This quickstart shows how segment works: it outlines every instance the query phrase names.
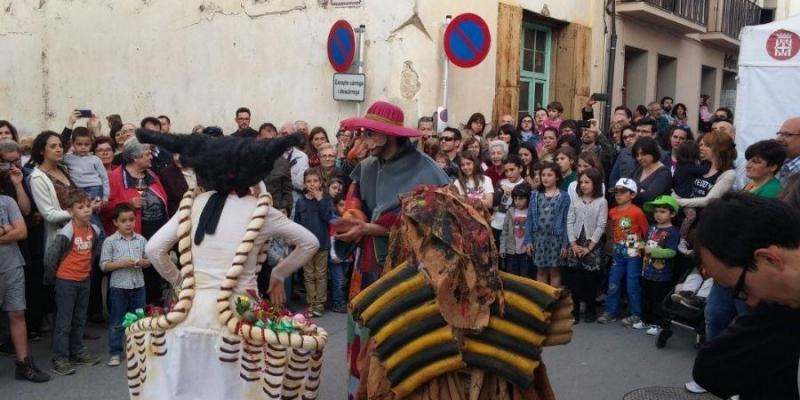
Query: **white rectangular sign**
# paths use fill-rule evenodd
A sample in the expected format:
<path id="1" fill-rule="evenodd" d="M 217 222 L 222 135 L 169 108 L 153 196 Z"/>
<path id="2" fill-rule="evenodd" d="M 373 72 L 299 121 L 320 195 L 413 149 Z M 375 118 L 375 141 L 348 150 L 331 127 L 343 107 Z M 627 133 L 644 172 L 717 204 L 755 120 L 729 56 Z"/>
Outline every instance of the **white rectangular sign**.
<path id="1" fill-rule="evenodd" d="M 333 99 L 339 101 L 344 101 L 365 102 L 365 83 L 366 79 L 364 74 L 334 74 L 333 79 Z"/>

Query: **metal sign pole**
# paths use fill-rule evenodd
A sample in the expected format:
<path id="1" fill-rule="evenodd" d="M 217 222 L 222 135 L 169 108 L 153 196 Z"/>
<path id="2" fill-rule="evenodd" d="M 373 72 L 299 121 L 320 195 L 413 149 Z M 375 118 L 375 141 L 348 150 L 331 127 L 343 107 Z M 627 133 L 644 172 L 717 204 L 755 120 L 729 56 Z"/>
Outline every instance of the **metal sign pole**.
<path id="1" fill-rule="evenodd" d="M 358 57 L 357 61 L 358 71 L 359 74 L 363 74 L 363 68 L 364 62 L 363 55 L 364 39 L 365 25 L 361 24 L 356 30 L 358 37 Z M 357 108 L 356 113 L 357 116 L 361 116 L 361 101 L 356 103 Z"/>
<path id="2" fill-rule="evenodd" d="M 445 55 L 443 65 L 443 93 L 442 97 L 443 101 L 443 107 L 446 111 L 448 107 L 448 86 L 449 64 L 449 59 Z M 445 21 L 445 26 L 444 24 L 445 30 L 452 19 L 452 15 L 447 15 Z"/>

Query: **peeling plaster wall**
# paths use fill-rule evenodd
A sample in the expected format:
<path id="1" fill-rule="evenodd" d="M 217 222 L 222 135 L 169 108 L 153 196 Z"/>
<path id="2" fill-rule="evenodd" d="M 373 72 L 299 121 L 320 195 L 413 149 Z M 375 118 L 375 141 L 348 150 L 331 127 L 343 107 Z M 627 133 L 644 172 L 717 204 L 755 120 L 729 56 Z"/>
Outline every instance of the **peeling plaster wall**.
<path id="1" fill-rule="evenodd" d="M 356 114 L 356 104 L 332 101 L 332 69 L 327 59 L 325 47 L 329 28 L 338 18 L 348 20 L 353 26 L 366 25 L 365 66 L 367 77 L 367 100 L 361 112 L 374 100 L 385 99 L 399 103 L 405 110 L 407 125 L 412 126 L 420 115 L 430 115 L 441 101 L 442 66 L 443 56 L 441 40 L 445 15 L 469 11 L 484 16 L 494 36 L 496 31 L 497 3 L 492 1 L 475 2 L 394 0 L 390 1 L 365 0 L 361 8 L 326 8 L 316 0 L 135 0 L 123 1 L 98 0 L 28 1 L 0 0 L 0 50 L 5 56 L 0 59 L 0 119 L 10 119 L 23 134 L 31 135 L 43 129 L 60 129 L 71 109 L 90 108 L 101 116 L 119 112 L 125 121 L 138 122 L 142 117 L 164 113 L 171 117 L 174 131 L 188 132 L 194 124 L 220 125 L 227 134 L 235 129 L 233 110 L 246 105 L 253 111 L 253 124 L 303 119 L 332 131 L 340 119 Z M 493 50 L 482 64 L 469 70 L 451 66 L 449 95 L 451 124 L 464 122 L 472 112 L 479 111 L 489 115 L 494 94 L 495 56 Z"/>

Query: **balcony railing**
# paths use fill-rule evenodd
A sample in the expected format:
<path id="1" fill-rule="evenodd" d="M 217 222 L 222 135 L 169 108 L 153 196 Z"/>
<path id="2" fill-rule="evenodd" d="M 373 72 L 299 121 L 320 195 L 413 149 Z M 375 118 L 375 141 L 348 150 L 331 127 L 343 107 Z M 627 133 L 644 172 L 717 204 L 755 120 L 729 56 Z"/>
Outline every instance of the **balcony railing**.
<path id="1" fill-rule="evenodd" d="M 705 26 L 708 20 L 708 0 L 621 0 L 622 3 L 641 2 L 646 3 L 694 23 Z"/>
<path id="2" fill-rule="evenodd" d="M 709 31 L 721 32 L 730 37 L 738 40 L 739 33 L 744 26 L 749 25 L 756 25 L 760 23 L 761 7 L 753 1 L 749 0 L 719 0 L 721 3 L 721 12 L 716 22 L 715 26 L 710 27 Z"/>

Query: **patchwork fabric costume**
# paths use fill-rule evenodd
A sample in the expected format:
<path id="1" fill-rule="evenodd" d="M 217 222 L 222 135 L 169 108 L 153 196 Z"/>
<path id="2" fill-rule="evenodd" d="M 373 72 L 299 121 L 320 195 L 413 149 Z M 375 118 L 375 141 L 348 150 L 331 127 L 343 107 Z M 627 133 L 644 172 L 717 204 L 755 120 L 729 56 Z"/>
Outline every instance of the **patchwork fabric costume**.
<path id="1" fill-rule="evenodd" d="M 403 197 L 399 222 L 391 232 L 389 250 L 383 276 L 356 296 L 350 304 L 351 313 L 360 325 L 369 328 L 371 335 L 361 377 L 366 398 L 373 399 L 554 399 L 541 358 L 541 347 L 568 343 L 571 338 L 571 299 L 567 292 L 535 281 L 499 271 L 497 253 L 485 210 L 480 204 L 464 201 L 453 188 L 423 187 Z"/>
<path id="2" fill-rule="evenodd" d="M 206 192 L 190 191 L 183 196 L 178 213 L 148 242 L 147 254 L 157 271 L 178 290 L 177 302 L 164 312 L 146 316 L 128 315 L 126 334 L 127 343 L 128 387 L 132 399 L 317 399 L 323 352 L 328 334 L 301 315 L 265 317 L 271 311 L 268 302 L 257 298 L 256 275 L 266 256 L 268 239 L 277 235 L 296 247 L 271 273 L 286 276 L 307 262 L 318 246 L 317 238 L 272 207 L 271 196 L 263 189 L 254 195 L 250 190 L 250 180 L 238 183 L 242 192 L 225 187 L 212 179 L 204 169 L 190 164 L 210 188 L 220 188 Z M 181 154 L 185 164 L 192 161 L 191 152 L 212 152 L 207 146 L 223 148 L 231 143 L 237 155 L 257 142 L 238 138 L 200 139 L 197 146 L 185 145 L 184 141 L 193 140 L 177 136 L 136 132 L 142 142 L 162 144 L 171 151 Z M 265 164 L 272 165 L 267 149 L 280 156 L 286 146 L 266 149 L 253 148 L 253 154 L 266 155 Z M 174 265 L 168 253 L 177 242 L 181 269 Z M 251 150 L 246 150 L 241 162 L 251 162 L 246 155 Z M 255 172 L 253 185 L 262 176 Z M 152 135 L 166 138 L 163 142 Z"/>

